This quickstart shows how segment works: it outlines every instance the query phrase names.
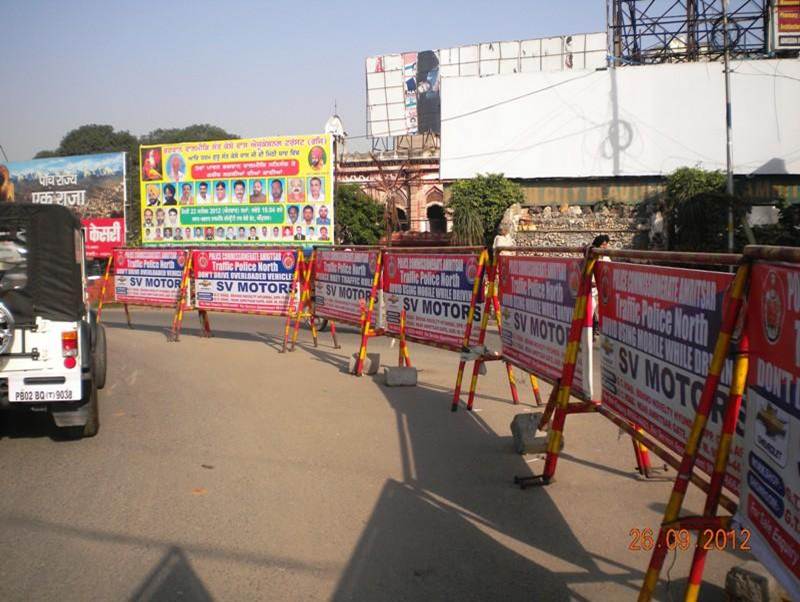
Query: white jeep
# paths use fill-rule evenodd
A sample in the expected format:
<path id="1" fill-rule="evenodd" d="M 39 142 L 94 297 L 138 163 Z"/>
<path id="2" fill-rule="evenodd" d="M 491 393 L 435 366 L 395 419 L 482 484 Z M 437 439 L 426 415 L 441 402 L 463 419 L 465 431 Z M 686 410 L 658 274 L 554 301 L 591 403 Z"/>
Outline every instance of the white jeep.
<path id="1" fill-rule="evenodd" d="M 96 436 L 99 428 L 98 390 L 104 386 L 106 375 L 106 342 L 104 328 L 97 323 L 89 307 L 87 294 L 83 236 L 80 221 L 66 208 L 56 205 L 1 203 L 0 208 L 0 411 L 47 411 L 62 434 L 71 438 Z"/>

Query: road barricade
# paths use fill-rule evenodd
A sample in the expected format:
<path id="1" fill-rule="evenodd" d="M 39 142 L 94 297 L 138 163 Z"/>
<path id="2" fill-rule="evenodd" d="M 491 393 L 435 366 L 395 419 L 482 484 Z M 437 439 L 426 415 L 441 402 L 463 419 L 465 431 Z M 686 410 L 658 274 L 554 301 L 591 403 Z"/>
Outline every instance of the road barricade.
<path id="1" fill-rule="evenodd" d="M 800 599 L 800 468 L 798 453 L 800 446 L 800 321 L 800 249 L 746 247 L 744 254 L 754 262 L 750 280 L 746 332 L 749 344 L 750 368 L 747 393 L 748 406 L 744 434 L 743 476 L 737 520 L 751 535 L 749 542 L 756 557 L 777 577 L 792 599 Z M 702 558 L 696 558 L 694 582 L 698 583 L 702 573 Z M 698 548 L 697 554 L 704 555 L 705 549 Z"/>
<path id="2" fill-rule="evenodd" d="M 385 320 L 382 301 L 383 294 L 379 287 L 382 264 L 382 252 L 380 248 L 371 246 L 363 247 L 358 246 L 315 248 L 313 267 L 313 317 L 328 320 L 335 348 L 340 348 L 336 339 L 336 322 L 363 327 L 368 303 L 373 296 L 376 300 L 376 306 L 373 310 L 377 326 L 382 332 Z"/>
<path id="3" fill-rule="evenodd" d="M 546 257 L 519 251 L 503 250 L 499 256 L 499 299 L 503 324 L 502 343 L 503 355 L 515 366 L 532 373 L 549 383 L 555 383 L 561 376 L 564 354 L 572 323 L 574 306 L 578 295 L 584 261 L 582 257 Z M 581 350 L 575 365 L 575 380 L 572 387 L 572 395 L 587 401 L 593 399 L 592 364 L 592 312 L 591 297 L 586 297 L 587 304 L 580 331 Z"/>
<path id="4" fill-rule="evenodd" d="M 637 449 L 637 462 L 649 449 L 678 471 L 639 599 L 648 601 L 654 593 L 667 550 L 690 548 L 692 530 L 699 533 L 687 589 L 687 599 L 697 599 L 706 551 L 721 534 L 734 539 L 743 537 L 732 528 L 731 515 L 719 516 L 716 509 L 720 506 L 733 513 L 738 505 L 722 488 L 735 495 L 754 481 L 753 471 L 765 471 L 763 457 L 754 469 L 752 457 L 744 458 L 748 443 L 743 437 L 745 420 L 742 400 L 748 368 L 749 334 L 745 298 L 751 259 L 733 254 L 668 253 L 586 249 L 579 284 L 567 287 L 574 296 L 570 331 L 563 349 L 563 366 L 541 423 L 552 417 L 543 474 L 514 479 L 521 484 L 548 484 L 554 477 L 568 414 L 596 411 L 609 419 L 645 448 Z M 535 301 L 557 299 L 560 293 L 550 283 L 538 281 L 542 274 L 563 277 L 564 270 L 509 261 L 500 260 L 507 273 L 501 276 L 501 309 L 507 319 L 516 320 L 517 330 L 535 334 L 521 314 L 538 312 L 563 317 L 564 312 Z M 579 383 L 579 360 L 587 341 L 581 334 L 590 319 L 593 282 L 597 288 L 600 329 L 601 399 L 588 399 Z M 681 507 L 690 482 L 707 494 L 703 517 L 681 517 Z M 738 265 L 735 277 L 722 272 L 629 263 L 625 259 L 638 262 L 729 266 Z M 532 353 L 524 354 L 525 342 L 521 349 L 505 350 L 515 359 L 520 357 L 547 379 L 548 365 L 537 365 Z M 516 347 L 517 340 L 507 325 L 504 340 Z M 780 285 L 764 296 L 774 300 L 782 295 Z M 776 307 L 786 308 L 788 301 L 770 301 L 774 317 Z M 574 249 L 533 249 L 540 253 L 578 251 Z M 774 425 L 777 410 L 769 410 L 767 421 Z M 763 525 L 771 525 L 760 513 L 756 513 Z M 743 477 L 749 459 L 751 471 Z M 570 402 L 572 395 L 584 401 Z M 755 487 L 758 496 L 765 488 Z M 752 409 L 746 419 L 752 422 Z"/>
<path id="5" fill-rule="evenodd" d="M 316 344 L 315 317 L 358 325 L 362 336 L 354 372 L 361 375 L 370 337 L 387 336 L 400 339 L 398 364 L 411 366 L 408 341 L 460 353 L 451 409 L 458 408 L 466 362 L 474 362 L 467 409 L 472 409 L 481 364 L 490 360 L 505 362 L 513 400 L 518 401 L 512 365 L 530 373 L 535 392 L 537 376 L 554 385 L 538 426 L 549 429 L 543 473 L 514 479 L 521 485 L 546 485 L 554 479 L 569 414 L 598 412 L 632 437 L 639 472 L 650 477 L 650 451 L 678 472 L 638 599 L 651 600 L 668 550 L 694 550 L 685 599 L 697 600 L 708 549 L 727 547 L 751 550 L 796 598 L 800 599 L 800 476 L 800 248 L 749 246 L 742 255 L 573 248 L 500 249 L 491 260 L 484 248 L 362 248 L 317 250 L 307 262 L 301 249 L 116 249 L 105 272 L 98 313 L 99 320 L 112 268 L 116 274 L 114 298 L 124 304 L 129 326 L 128 305 L 174 307 L 173 332 L 177 339 L 184 309 L 200 310 L 205 332 L 211 334 L 207 311 L 220 311 L 287 316 L 283 350 L 295 317 L 295 340 L 301 318 L 310 317 Z M 691 482 L 706 494 L 702 516 L 681 516 L 683 501 Z M 502 351 L 490 351 L 485 342 L 491 316 L 496 319 Z M 593 351 L 593 297 L 597 299 L 600 340 Z M 735 274 L 674 265 L 735 267 Z M 600 383 L 593 383 L 593 352 L 600 356 Z"/>
<path id="6" fill-rule="evenodd" d="M 191 253 L 185 249 L 160 249 L 116 248 L 109 259 L 105 272 L 98 302 L 98 321 L 102 321 L 102 312 L 113 273 L 113 299 L 124 307 L 128 327 L 132 327 L 129 305 L 174 308 L 177 314 L 192 308 L 189 286 L 189 277 L 191 266 Z M 176 324 L 173 320 L 173 333 Z"/>
<path id="7" fill-rule="evenodd" d="M 203 331 L 206 336 L 212 336 L 208 312 L 238 313 L 268 316 L 285 316 L 287 320 L 284 335 L 283 349 L 286 349 L 291 318 L 299 314 L 298 299 L 300 290 L 298 283 L 305 270 L 305 260 L 301 248 L 241 248 L 195 249 L 191 251 L 192 275 L 195 307 L 203 314 Z M 178 315 L 175 337 L 179 336 L 182 321 Z"/>
<path id="8" fill-rule="evenodd" d="M 434 248 L 393 248 L 381 250 L 375 258 L 369 297 L 364 306 L 361 321 L 361 342 L 354 373 L 361 376 L 370 338 L 377 336 L 389 336 L 400 340 L 398 365 L 410 367 L 411 363 L 407 345 L 408 341 L 458 352 L 463 351 L 465 342 L 478 341 L 478 329 L 472 326 L 481 322 L 481 312 L 478 301 L 483 288 L 487 255 L 485 250 L 479 247 L 440 247 Z M 360 284 L 365 290 L 366 284 L 365 278 Z"/>
<path id="9" fill-rule="evenodd" d="M 724 299 L 721 324 L 698 405 L 640 594 L 639 601 L 651 600 L 667 553 L 691 531 L 698 533 L 684 599 L 698 600 L 707 553 L 714 548 L 751 551 L 787 590 L 791 599 L 800 599 L 800 547 L 798 455 L 800 441 L 800 357 L 798 341 L 800 310 L 800 248 L 748 246 Z M 681 516 L 683 500 L 695 466 L 700 466 L 708 427 L 715 413 L 721 418 L 722 429 L 714 455 L 713 470 L 701 516 Z M 732 347 L 734 352 L 729 391 L 721 407 L 715 398 L 726 371 L 725 358 Z M 739 508 L 722 494 L 723 487 L 730 487 L 730 472 L 740 471 Z M 718 515 L 720 505 L 736 515 Z M 742 396 L 747 392 L 746 413 Z"/>

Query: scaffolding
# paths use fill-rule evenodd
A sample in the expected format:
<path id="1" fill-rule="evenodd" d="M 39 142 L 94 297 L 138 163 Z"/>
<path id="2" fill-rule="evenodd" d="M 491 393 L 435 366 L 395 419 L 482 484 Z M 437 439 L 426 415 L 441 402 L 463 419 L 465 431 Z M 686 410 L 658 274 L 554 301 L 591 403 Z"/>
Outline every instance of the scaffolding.
<path id="1" fill-rule="evenodd" d="M 608 23 L 609 47 L 615 64 L 654 64 L 670 62 L 714 61 L 723 59 L 725 43 L 722 0 L 609 0 L 608 5 Z M 731 57 L 737 58 L 765 58 L 769 53 L 769 0 L 728 0 L 727 27 Z"/>

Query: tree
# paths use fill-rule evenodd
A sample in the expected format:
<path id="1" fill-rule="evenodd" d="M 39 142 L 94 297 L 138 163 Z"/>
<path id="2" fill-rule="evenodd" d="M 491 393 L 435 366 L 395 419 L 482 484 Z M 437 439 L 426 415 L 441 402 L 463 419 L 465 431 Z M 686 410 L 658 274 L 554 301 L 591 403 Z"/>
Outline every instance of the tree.
<path id="1" fill-rule="evenodd" d="M 507 179 L 501 174 L 485 174 L 471 179 L 458 181 L 451 188 L 451 196 L 447 206 L 453 211 L 453 243 L 463 245 L 483 245 L 490 247 L 505 212 L 512 204 L 522 202 L 524 197 L 521 187 L 516 183 Z"/>
<path id="2" fill-rule="evenodd" d="M 238 135 L 230 133 L 220 127 L 208 124 L 195 124 L 182 128 L 157 129 L 140 137 L 140 143 L 144 145 L 153 144 L 178 143 L 201 141 L 239 139 Z"/>
<path id="3" fill-rule="evenodd" d="M 338 244 L 346 244 L 373 245 L 378 243 L 383 233 L 384 227 L 383 221 L 384 211 L 380 204 L 375 201 L 354 184 L 343 184 L 336 186 L 334 198 L 335 228 L 335 239 Z"/>
<path id="4" fill-rule="evenodd" d="M 674 250 L 722 252 L 728 250 L 727 237 L 727 217 L 729 207 L 733 206 L 736 239 L 742 237 L 741 230 L 747 211 L 746 205 L 738 198 L 725 193 L 725 175 L 719 171 L 706 171 L 701 169 L 684 167 L 673 172 L 667 179 L 665 211 L 669 248 Z"/>
<path id="5" fill-rule="evenodd" d="M 784 199 L 780 199 L 777 206 L 779 211 L 777 224 L 754 226 L 753 228 L 755 237 L 759 244 L 763 244 L 785 246 L 800 246 L 800 204 L 789 204 Z"/>
<path id="6" fill-rule="evenodd" d="M 110 125 L 89 124 L 76 128 L 65 135 L 55 152 L 57 156 L 64 156 L 113 152 L 127 152 L 132 155 L 137 153 L 138 139 L 127 131 L 117 131 Z"/>

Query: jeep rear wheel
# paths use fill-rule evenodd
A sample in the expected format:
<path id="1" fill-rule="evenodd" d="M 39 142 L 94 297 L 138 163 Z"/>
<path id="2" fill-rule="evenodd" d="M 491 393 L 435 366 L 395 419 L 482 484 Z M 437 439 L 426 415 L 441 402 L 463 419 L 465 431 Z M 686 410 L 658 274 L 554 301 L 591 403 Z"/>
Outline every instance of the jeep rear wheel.
<path id="1" fill-rule="evenodd" d="M 58 430 L 61 435 L 69 439 L 76 439 L 94 437 L 99 431 L 99 414 L 98 391 L 93 379 L 89 384 L 89 397 L 86 403 L 86 409 L 88 413 L 87 422 L 82 426 L 73 426 L 59 427 Z"/>
<path id="2" fill-rule="evenodd" d="M 97 389 L 103 389 L 106 383 L 107 359 L 107 350 L 105 329 L 101 324 L 97 324 L 95 334 L 95 345 L 93 353 L 93 358 L 94 378 Z"/>

